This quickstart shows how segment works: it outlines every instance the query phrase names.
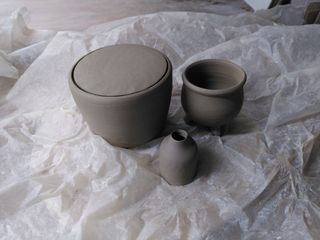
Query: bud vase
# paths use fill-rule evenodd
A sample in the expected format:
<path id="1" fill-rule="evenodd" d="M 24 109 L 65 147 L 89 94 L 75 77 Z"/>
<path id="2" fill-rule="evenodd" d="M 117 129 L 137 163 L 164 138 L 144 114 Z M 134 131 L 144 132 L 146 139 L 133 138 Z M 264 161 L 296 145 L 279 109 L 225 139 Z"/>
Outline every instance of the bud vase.
<path id="1" fill-rule="evenodd" d="M 196 173 L 198 164 L 197 155 L 198 150 L 195 141 L 190 137 L 186 131 L 182 130 L 176 130 L 166 137 L 165 137 L 160 146 L 160 174 L 169 184 L 174 185 L 184 185 L 190 183 L 193 179 Z"/>

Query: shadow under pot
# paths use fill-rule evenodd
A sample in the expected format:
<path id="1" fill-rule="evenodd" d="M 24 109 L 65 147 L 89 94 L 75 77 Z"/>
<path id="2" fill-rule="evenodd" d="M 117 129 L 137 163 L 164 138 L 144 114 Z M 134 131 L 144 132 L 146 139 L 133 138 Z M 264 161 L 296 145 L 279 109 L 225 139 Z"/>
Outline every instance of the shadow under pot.
<path id="1" fill-rule="evenodd" d="M 243 87 L 246 81 L 246 73 L 237 65 L 225 60 L 215 59 L 209 59 L 196 62 L 187 67 L 182 76 L 183 80 L 182 95 L 182 105 L 186 113 L 187 118 L 202 126 L 217 128 L 227 124 L 237 116 L 241 109 L 243 102 Z"/>
<path id="2" fill-rule="evenodd" d="M 165 124 L 170 103 L 172 86 L 172 68 L 169 59 L 163 54 L 155 49 L 139 45 L 129 44 L 121 44 L 98 49 L 88 54 L 79 60 L 73 67 L 69 81 L 70 89 L 75 101 L 88 125 L 93 132 L 103 137 L 110 143 L 116 146 L 128 148 L 134 147 L 147 142 L 157 136 L 162 130 Z"/>

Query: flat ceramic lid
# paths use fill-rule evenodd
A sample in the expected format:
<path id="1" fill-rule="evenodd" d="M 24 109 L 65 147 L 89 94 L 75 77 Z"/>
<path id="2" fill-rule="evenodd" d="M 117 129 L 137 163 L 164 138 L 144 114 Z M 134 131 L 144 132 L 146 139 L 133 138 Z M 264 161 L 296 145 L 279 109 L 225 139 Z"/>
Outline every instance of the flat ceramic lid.
<path id="1" fill-rule="evenodd" d="M 74 69 L 73 76 L 75 82 L 81 89 L 94 94 L 108 96 L 117 96 L 126 95 L 141 91 L 155 84 L 163 77 L 167 70 L 168 64 L 166 59 L 162 53 L 154 49 L 139 45 L 133 45 L 128 44 L 124 45 L 116 45 L 102 48 L 90 53 L 81 59 L 76 65 Z"/>

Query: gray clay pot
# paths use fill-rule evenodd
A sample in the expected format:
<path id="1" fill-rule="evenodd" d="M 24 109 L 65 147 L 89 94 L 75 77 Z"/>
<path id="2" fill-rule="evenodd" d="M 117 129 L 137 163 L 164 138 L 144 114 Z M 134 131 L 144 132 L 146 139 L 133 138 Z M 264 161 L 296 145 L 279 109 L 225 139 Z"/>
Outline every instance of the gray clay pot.
<path id="1" fill-rule="evenodd" d="M 320 2 L 311 2 L 308 6 L 305 11 L 304 18 L 304 24 L 319 24 L 320 22 Z"/>
<path id="2" fill-rule="evenodd" d="M 246 73 L 237 65 L 225 60 L 215 59 L 209 59 L 196 62 L 187 67 L 182 76 L 183 80 L 182 95 L 182 105 L 186 113 L 188 119 L 189 119 L 200 125 L 215 128 L 228 124 L 231 120 L 235 118 L 240 111 L 243 103 L 243 87 L 246 81 Z"/>
<path id="3" fill-rule="evenodd" d="M 128 148 L 137 146 L 146 142 L 157 136 L 163 128 L 166 121 L 168 111 L 171 97 L 172 83 L 172 68 L 169 59 L 162 53 L 154 49 L 140 45 L 126 44 L 110 46 L 93 51 L 79 60 L 72 69 L 69 85 L 73 96 L 76 103 L 92 131 L 106 139 L 107 141 L 116 146 Z"/>
<path id="4" fill-rule="evenodd" d="M 161 176 L 171 185 L 184 185 L 192 182 L 197 170 L 198 161 L 197 156 L 197 146 L 194 140 L 190 137 L 186 131 L 182 130 L 176 130 L 166 137 L 165 137 L 160 146 L 160 156 L 159 160 L 160 172 Z"/>
<path id="5" fill-rule="evenodd" d="M 290 4 L 291 2 L 291 0 L 272 0 L 268 7 L 269 9 L 277 6 L 278 5 L 283 5 Z"/>
<path id="6" fill-rule="evenodd" d="M 320 11 L 319 11 L 314 23 L 315 24 L 320 24 Z"/>

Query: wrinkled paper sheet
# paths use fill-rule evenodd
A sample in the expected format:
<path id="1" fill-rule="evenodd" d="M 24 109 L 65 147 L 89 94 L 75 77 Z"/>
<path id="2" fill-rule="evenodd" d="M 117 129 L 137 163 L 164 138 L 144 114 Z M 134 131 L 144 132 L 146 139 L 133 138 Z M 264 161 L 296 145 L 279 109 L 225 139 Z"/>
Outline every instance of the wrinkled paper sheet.
<path id="1" fill-rule="evenodd" d="M 25 24 L 25 9 L 15 12 L 0 28 L 0 73 L 1 77 L 0 136 L 0 239 L 279 239 L 320 239 L 320 233 L 320 137 L 320 25 L 304 25 L 288 26 L 283 24 L 302 24 L 303 9 L 298 7 L 280 7 L 275 9 L 255 13 L 247 13 L 228 17 L 205 13 L 167 12 L 134 17 L 93 27 L 83 32 L 59 32 L 31 30 Z M 197 142 L 200 150 L 200 165 L 196 180 L 189 185 L 177 187 L 168 185 L 159 175 L 157 156 L 162 136 L 136 149 L 123 149 L 114 147 L 90 131 L 74 102 L 68 87 L 68 75 L 73 64 L 83 55 L 100 47 L 118 43 L 137 43 L 160 49 L 171 59 L 174 69 L 174 89 L 168 119 L 163 136 L 178 128 L 186 129 Z M 219 58 L 231 60 L 244 68 L 249 76 L 245 88 L 245 99 L 242 111 L 235 121 L 230 125 L 228 134 L 221 137 L 217 136 L 216 131 L 186 124 L 180 102 L 181 73 L 188 64 L 204 58 Z"/>

